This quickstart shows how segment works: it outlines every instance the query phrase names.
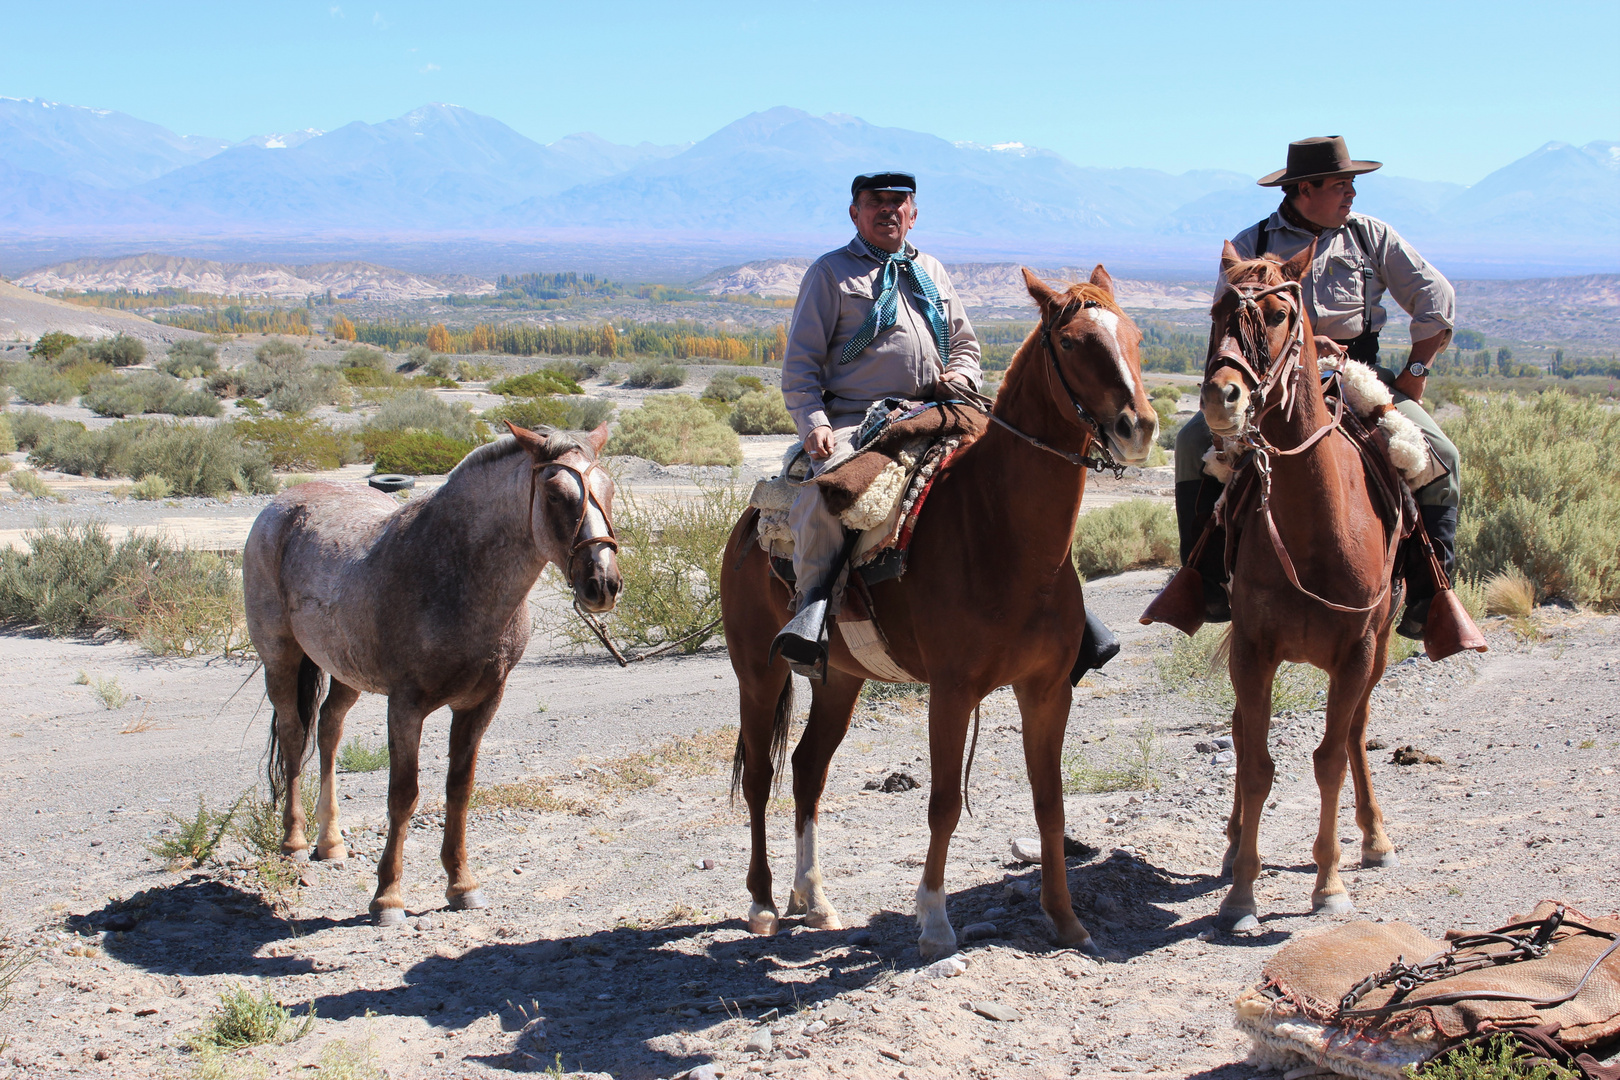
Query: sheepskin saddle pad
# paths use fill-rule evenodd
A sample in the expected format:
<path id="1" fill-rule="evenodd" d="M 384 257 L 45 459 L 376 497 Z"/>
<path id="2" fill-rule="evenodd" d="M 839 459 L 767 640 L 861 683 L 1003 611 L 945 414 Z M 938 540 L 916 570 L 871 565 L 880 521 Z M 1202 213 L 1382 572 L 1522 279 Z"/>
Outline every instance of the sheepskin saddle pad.
<path id="1" fill-rule="evenodd" d="M 961 403 L 894 402 L 885 403 L 888 415 L 870 416 L 862 431 L 865 443 L 852 457 L 818 477 L 811 477 L 808 461 L 797 442 L 786 451 L 780 476 L 757 482 L 749 504 L 759 509 L 758 537 L 762 547 L 781 559 L 793 551 L 787 514 L 801 486 L 814 482 L 829 510 L 840 518 L 845 527 L 863 534 L 853 557 L 857 566 L 906 539 L 938 464 L 953 452 L 977 439 L 987 423 L 981 413 Z"/>
<path id="2" fill-rule="evenodd" d="M 1386 436 L 1390 461 L 1400 473 L 1410 490 L 1414 491 L 1440 476 L 1445 468 L 1432 453 L 1420 429 L 1409 419 L 1394 408 L 1392 393 L 1369 365 L 1347 358 L 1322 357 L 1318 362 L 1322 372 L 1338 371 L 1345 395 L 1345 403 L 1368 428 L 1375 427 Z"/>
<path id="3" fill-rule="evenodd" d="M 1567 1065 L 1587 1065 L 1586 1049 L 1609 1043 L 1620 1031 L 1620 949 L 1613 949 L 1620 918 L 1589 918 L 1568 905 L 1543 900 L 1533 911 L 1486 935 L 1471 930 L 1447 932 L 1446 940 L 1433 940 L 1405 922 L 1353 922 L 1288 942 L 1263 966 L 1261 981 L 1235 1001 L 1236 1026 L 1253 1041 L 1250 1065 L 1283 1070 L 1314 1066 L 1365 1080 L 1398 1080 L 1410 1068 L 1482 1033 L 1537 1029 L 1549 1038 L 1548 1048 Z M 1514 941 L 1532 946 L 1515 950 Z"/>

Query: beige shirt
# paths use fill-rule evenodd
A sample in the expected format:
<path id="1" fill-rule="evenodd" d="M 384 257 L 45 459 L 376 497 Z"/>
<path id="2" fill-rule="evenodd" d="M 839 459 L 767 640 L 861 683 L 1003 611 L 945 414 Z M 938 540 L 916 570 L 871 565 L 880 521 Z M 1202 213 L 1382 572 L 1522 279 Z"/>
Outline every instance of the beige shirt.
<path id="1" fill-rule="evenodd" d="M 1304 283 L 1315 333 L 1343 342 L 1356 337 L 1366 329 L 1381 331 L 1388 317 L 1380 301 L 1386 290 L 1411 317 L 1410 338 L 1415 342 L 1443 334 L 1442 349 L 1450 342 L 1455 316 L 1455 292 L 1449 281 L 1384 221 L 1354 213 L 1350 220 L 1362 222 L 1374 250 L 1368 254 L 1361 251 L 1351 224 L 1321 231 L 1310 277 Z M 1313 234 L 1288 222 L 1277 210 L 1264 222 L 1268 235 L 1268 252 L 1286 260 L 1310 245 Z M 1231 241 L 1241 257 L 1254 258 L 1258 225 L 1243 230 Z M 1371 327 L 1363 325 L 1369 302 L 1366 291 L 1370 289 Z"/>
<path id="2" fill-rule="evenodd" d="M 895 325 L 878 333 L 870 345 L 846 365 L 839 362 L 844 344 L 854 336 L 870 312 L 881 285 L 882 265 L 856 236 L 849 245 L 823 255 L 809 267 L 802 280 L 789 331 L 780 384 L 801 439 L 817 426 L 829 425 L 829 414 L 862 413 L 872 403 L 887 397 L 924 398 L 942 375 L 938 345 L 907 279 L 901 274 Z M 976 336 L 942 264 L 908 247 L 918 265 L 930 276 L 944 304 L 950 344 L 948 371 L 966 374 L 975 388 L 980 385 L 980 350 Z"/>

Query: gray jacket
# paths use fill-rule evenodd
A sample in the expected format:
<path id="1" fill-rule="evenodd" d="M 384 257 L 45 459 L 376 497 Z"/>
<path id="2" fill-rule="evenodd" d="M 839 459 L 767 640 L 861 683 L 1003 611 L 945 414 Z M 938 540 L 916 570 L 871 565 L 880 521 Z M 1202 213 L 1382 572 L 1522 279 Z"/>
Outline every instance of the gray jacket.
<path id="1" fill-rule="evenodd" d="M 1449 343 L 1455 320 L 1455 295 L 1452 285 L 1388 224 L 1361 214 L 1351 214 L 1351 221 L 1362 223 L 1374 250 L 1362 252 L 1351 224 L 1321 232 L 1310 276 L 1304 283 L 1315 333 L 1341 341 L 1355 338 L 1365 330 L 1380 331 L 1388 319 L 1380 300 L 1386 290 L 1411 317 L 1411 339 L 1415 342 L 1443 334 L 1442 349 Z M 1314 235 L 1288 222 L 1277 210 L 1264 223 L 1268 234 L 1268 252 L 1287 260 L 1308 246 Z M 1250 226 L 1231 240 L 1242 258 L 1254 258 L 1259 226 Z M 1371 327 L 1363 326 L 1368 308 L 1372 314 Z"/>
<path id="2" fill-rule="evenodd" d="M 780 383 L 801 440 L 815 427 L 829 424 L 829 414 L 861 413 L 873 402 L 886 397 L 921 398 L 942 376 L 938 347 L 918 303 L 902 279 L 896 324 L 878 334 L 869 347 L 848 364 L 839 364 L 841 350 L 865 321 L 879 291 L 882 266 L 856 237 L 847 246 L 825 254 L 809 267 L 803 278 L 791 322 Z M 981 382 L 979 343 L 946 271 L 936 259 L 911 251 L 918 265 L 929 274 L 944 302 L 950 342 L 949 371 L 967 374 L 976 389 Z"/>

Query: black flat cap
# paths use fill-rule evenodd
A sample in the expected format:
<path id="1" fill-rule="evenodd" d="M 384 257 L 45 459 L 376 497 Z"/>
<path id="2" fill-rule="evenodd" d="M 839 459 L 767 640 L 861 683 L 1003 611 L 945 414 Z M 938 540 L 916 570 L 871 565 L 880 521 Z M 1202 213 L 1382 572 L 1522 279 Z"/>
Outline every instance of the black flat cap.
<path id="1" fill-rule="evenodd" d="M 851 183 L 851 194 L 853 200 L 862 191 L 903 191 L 914 194 L 916 190 L 916 180 L 913 174 L 898 172 L 886 172 L 882 173 L 857 175 Z"/>

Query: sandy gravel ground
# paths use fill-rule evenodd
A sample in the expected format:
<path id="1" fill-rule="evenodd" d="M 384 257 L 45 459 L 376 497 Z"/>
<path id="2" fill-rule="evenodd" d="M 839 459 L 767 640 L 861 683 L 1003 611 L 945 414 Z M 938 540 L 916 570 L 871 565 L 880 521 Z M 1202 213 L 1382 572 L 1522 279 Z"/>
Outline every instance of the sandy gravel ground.
<path id="1" fill-rule="evenodd" d="M 492 809 L 474 817 L 469 839 L 492 906 L 479 912 L 446 912 L 436 854 L 448 716 L 430 716 L 424 740 L 424 809 L 407 850 L 407 926 L 383 932 L 365 918 L 385 810 L 385 772 L 339 776 L 350 860 L 306 867 L 301 887 L 267 898 L 229 841 L 221 864 L 175 872 L 145 849 L 173 814 L 228 804 L 261 776 L 268 718 L 251 664 L 146 658 L 128 644 L 0 638 L 0 799 L 0 926 L 39 953 L 0 1020 L 10 1040 L 0 1075 L 185 1076 L 184 1042 L 230 986 L 264 987 L 293 1009 L 316 1008 L 315 1031 L 297 1042 L 245 1052 L 280 1076 L 296 1074 L 335 1039 L 369 1046 L 390 1077 L 494 1077 L 551 1065 L 623 1078 L 758 1074 L 795 1077 L 1092 1077 L 1126 1073 L 1232 1080 L 1258 1075 L 1231 1024 L 1231 1001 L 1282 942 L 1333 923 L 1308 914 L 1316 798 L 1309 762 L 1320 714 L 1285 717 L 1272 730 L 1279 775 L 1263 830 L 1262 930 L 1243 938 L 1213 933 L 1229 767 L 1194 747 L 1220 725 L 1191 700 L 1164 692 L 1153 670 L 1174 632 L 1133 622 L 1164 573 L 1139 572 L 1091 583 L 1087 597 L 1125 637 L 1125 653 L 1076 695 L 1068 746 L 1102 764 L 1117 759 L 1144 722 L 1152 728 L 1158 791 L 1068 796 L 1069 833 L 1098 852 L 1069 862 L 1074 899 L 1108 956 L 1102 962 L 1050 946 L 1034 900 L 1039 871 L 1012 858 L 1008 841 L 1034 831 L 1014 704 L 1005 690 L 988 698 L 971 796 L 946 877 L 954 926 L 993 923 L 963 949 L 961 975 L 931 975 L 918 960 L 912 902 L 926 841 L 926 712 L 908 699 L 864 703 L 831 772 L 820 833 L 828 890 L 849 928 L 814 932 L 790 919 L 774 940 L 745 933 L 746 819 L 726 798 L 736 687 L 720 648 L 629 668 L 532 644 L 483 748 L 481 783 L 531 780 L 579 812 Z M 1377 693 L 1372 733 L 1394 747 L 1414 742 L 1444 762 L 1400 768 L 1375 754 L 1375 779 L 1403 865 L 1346 874 L 1361 917 L 1408 920 L 1428 933 L 1498 924 L 1549 896 L 1606 914 L 1620 895 L 1620 619 L 1543 608 L 1533 642 L 1492 620 L 1489 655 L 1399 665 Z M 792 873 L 791 812 L 783 799 L 770 820 L 779 903 Z M 624 761 L 680 738 L 695 750 L 682 764 L 648 758 L 650 787 L 621 782 Z M 350 715 L 349 732 L 380 741 L 384 702 L 366 696 Z M 109 710 L 76 677 L 118 678 L 131 701 Z M 925 787 L 889 795 L 865 784 L 907 771 Z"/>

